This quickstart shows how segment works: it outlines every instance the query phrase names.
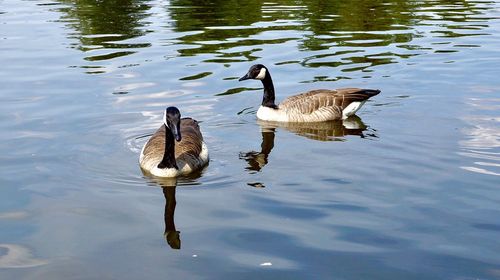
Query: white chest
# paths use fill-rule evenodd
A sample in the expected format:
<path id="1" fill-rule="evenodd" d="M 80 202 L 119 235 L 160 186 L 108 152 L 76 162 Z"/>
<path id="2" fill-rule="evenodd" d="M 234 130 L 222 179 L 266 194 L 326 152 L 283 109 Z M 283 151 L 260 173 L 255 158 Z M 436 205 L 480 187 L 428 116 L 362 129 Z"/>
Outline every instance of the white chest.
<path id="1" fill-rule="evenodd" d="M 257 118 L 261 120 L 267 121 L 286 122 L 288 121 L 288 117 L 286 113 L 281 110 L 277 109 L 275 109 L 263 106 L 260 106 L 257 112 Z"/>

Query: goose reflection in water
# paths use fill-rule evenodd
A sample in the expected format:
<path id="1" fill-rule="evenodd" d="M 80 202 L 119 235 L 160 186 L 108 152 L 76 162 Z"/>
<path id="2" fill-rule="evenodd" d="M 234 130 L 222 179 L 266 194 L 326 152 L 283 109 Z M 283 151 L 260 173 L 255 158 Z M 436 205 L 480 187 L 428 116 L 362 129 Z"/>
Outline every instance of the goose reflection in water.
<path id="1" fill-rule="evenodd" d="M 377 136 L 372 133 L 364 134 L 368 127 L 367 127 L 358 116 L 352 116 L 344 120 L 310 123 L 291 123 L 271 122 L 256 120 L 261 127 L 272 128 L 283 128 L 297 135 L 305 137 L 313 140 L 322 141 L 345 141 L 345 136 L 356 135 L 365 138 L 366 136 L 375 137 Z"/>
<path id="2" fill-rule="evenodd" d="M 176 200 L 177 178 L 169 178 L 149 177 L 151 183 L 161 187 L 165 200 L 164 215 L 164 223 L 165 225 L 164 236 L 169 246 L 173 249 L 180 249 L 181 245 L 180 235 L 180 231 L 177 232 L 174 220 L 174 216 L 176 205 Z"/>
<path id="3" fill-rule="evenodd" d="M 165 199 L 164 216 L 164 225 L 165 223 L 164 237 L 169 246 L 173 249 L 181 249 L 180 231 L 177 230 L 175 224 L 174 217 L 176 206 L 176 191 L 178 183 L 192 185 L 197 185 L 196 181 L 201 177 L 204 170 L 199 171 L 185 176 L 172 178 L 152 176 L 143 170 L 141 169 L 144 176 L 149 179 L 150 184 L 161 187 Z"/>
<path id="4" fill-rule="evenodd" d="M 165 227 L 164 236 L 167 242 L 172 249 L 180 249 L 181 245 L 180 235 L 180 231 L 177 231 L 175 226 L 174 217 L 175 210 L 176 204 L 176 186 L 164 186 L 162 188 L 165 199 L 165 204 L 164 217 Z"/>
<path id="5" fill-rule="evenodd" d="M 245 152 L 240 152 L 239 158 L 247 161 L 248 165 L 245 169 L 251 171 L 260 171 L 268 162 L 268 156 L 274 146 L 275 128 L 261 127 L 262 139 L 261 148 L 260 152 L 255 151 Z"/>
<path id="6" fill-rule="evenodd" d="M 259 172 L 268 162 L 268 157 L 274 146 L 275 132 L 276 128 L 283 128 L 293 133 L 313 140 L 322 141 L 344 141 L 344 137 L 350 135 L 356 135 L 363 138 L 368 137 L 377 137 L 373 130 L 367 132 L 368 126 L 366 126 L 358 116 L 352 116 L 345 120 L 313 123 L 286 123 L 270 122 L 259 120 L 257 121 L 261 128 L 262 138 L 261 151 L 240 152 L 239 158 L 247 161 L 248 165 L 245 169 L 251 172 Z"/>

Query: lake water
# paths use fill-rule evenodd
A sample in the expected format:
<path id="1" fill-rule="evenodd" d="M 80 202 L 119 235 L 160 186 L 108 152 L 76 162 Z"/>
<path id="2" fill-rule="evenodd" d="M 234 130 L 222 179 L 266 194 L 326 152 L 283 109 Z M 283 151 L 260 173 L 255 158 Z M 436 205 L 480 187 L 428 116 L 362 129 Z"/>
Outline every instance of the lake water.
<path id="1" fill-rule="evenodd" d="M 0 279 L 469 279 L 500 279 L 500 1 L 400 1 L 396 0 L 350 1 L 136 1 L 0 0 Z M 237 82 L 252 64 L 264 63 L 273 75 L 278 102 L 293 94 L 319 88 L 361 87 L 382 89 L 382 93 L 370 100 L 350 122 L 274 127 L 256 121 L 255 113 L 262 99 L 262 85 L 256 81 Z M 184 115 L 198 119 L 212 158 L 203 173 L 173 182 L 145 177 L 138 166 L 139 151 L 149 136 L 160 126 L 163 109 L 175 104 Z"/>

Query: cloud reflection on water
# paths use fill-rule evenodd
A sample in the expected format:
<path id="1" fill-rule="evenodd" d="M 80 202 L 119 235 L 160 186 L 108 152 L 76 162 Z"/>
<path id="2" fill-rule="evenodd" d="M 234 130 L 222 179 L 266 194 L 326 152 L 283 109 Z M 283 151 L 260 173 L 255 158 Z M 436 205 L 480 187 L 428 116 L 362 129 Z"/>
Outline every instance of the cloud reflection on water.
<path id="1" fill-rule="evenodd" d="M 473 109 L 473 113 L 462 118 L 468 126 L 463 131 L 466 140 L 460 140 L 461 150 L 460 154 L 474 160 L 470 165 L 461 166 L 462 169 L 487 175 L 500 176 L 500 115 L 498 114 L 500 107 L 500 99 L 496 98 L 469 98 L 468 103 Z"/>

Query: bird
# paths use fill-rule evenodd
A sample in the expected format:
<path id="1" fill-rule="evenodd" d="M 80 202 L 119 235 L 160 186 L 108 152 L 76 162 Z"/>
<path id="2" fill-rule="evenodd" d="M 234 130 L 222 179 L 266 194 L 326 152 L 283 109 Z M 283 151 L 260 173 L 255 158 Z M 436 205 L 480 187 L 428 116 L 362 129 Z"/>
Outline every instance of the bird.
<path id="1" fill-rule="evenodd" d="M 269 71 L 267 67 L 261 64 L 257 64 L 250 67 L 248 71 L 239 81 L 251 79 L 260 80 L 264 87 L 264 91 L 262 103 L 257 112 L 257 118 L 264 121 L 287 122 L 319 122 L 335 120 L 343 120 L 355 114 L 369 98 L 380 93 L 379 89 L 342 88 L 333 90 L 323 89 L 319 89 L 288 97 L 279 104 L 275 104 L 275 92 L 273 82 Z"/>
<path id="2" fill-rule="evenodd" d="M 185 175 L 201 169 L 208 163 L 209 159 L 208 148 L 204 141 L 197 121 L 191 118 L 182 118 L 179 109 L 175 107 L 169 107 L 165 109 L 163 117 L 163 123 L 160 127 L 149 139 L 142 148 L 139 159 L 140 167 L 151 174 L 158 177 L 175 177 Z"/>

